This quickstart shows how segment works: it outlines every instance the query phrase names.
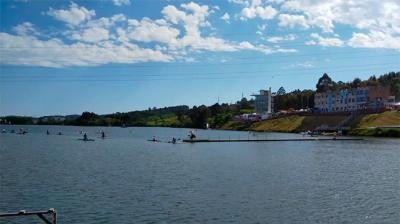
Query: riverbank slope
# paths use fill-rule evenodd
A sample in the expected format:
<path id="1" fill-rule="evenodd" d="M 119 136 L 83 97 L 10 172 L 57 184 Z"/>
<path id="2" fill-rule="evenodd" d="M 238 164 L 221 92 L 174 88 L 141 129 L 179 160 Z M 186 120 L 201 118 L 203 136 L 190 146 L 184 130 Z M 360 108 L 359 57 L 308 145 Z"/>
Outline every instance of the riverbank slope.
<path id="1" fill-rule="evenodd" d="M 349 116 L 341 115 L 313 115 L 309 116 L 293 115 L 275 118 L 274 118 L 258 122 L 249 123 L 234 121 L 230 121 L 224 124 L 220 129 L 229 130 L 241 130 L 265 132 L 299 132 L 317 129 L 323 127 L 336 127 L 344 123 Z M 387 112 L 376 114 L 363 114 L 355 116 L 346 126 L 350 127 L 348 134 L 352 135 L 367 136 L 377 136 L 400 137 L 400 111 L 387 111 Z"/>
<path id="2" fill-rule="evenodd" d="M 364 115 L 356 117 L 356 118 L 352 124 L 352 128 L 349 132 L 350 135 L 368 136 L 389 137 L 400 137 L 400 111 L 387 111 L 387 112 L 376 114 L 372 114 Z"/>

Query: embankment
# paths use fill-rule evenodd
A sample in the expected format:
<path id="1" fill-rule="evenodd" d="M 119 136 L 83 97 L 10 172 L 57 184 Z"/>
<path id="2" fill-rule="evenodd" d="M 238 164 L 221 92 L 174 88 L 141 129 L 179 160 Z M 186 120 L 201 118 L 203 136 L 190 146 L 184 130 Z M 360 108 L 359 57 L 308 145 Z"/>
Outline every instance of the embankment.
<path id="1" fill-rule="evenodd" d="M 240 130 L 266 132 L 300 132 L 310 130 L 314 130 L 322 127 L 329 128 L 338 127 L 349 117 L 345 115 L 312 115 L 308 116 L 292 115 L 287 116 L 269 119 L 259 122 L 249 123 L 234 121 L 230 121 L 223 125 L 220 129 L 231 130 Z M 349 124 L 345 125 L 350 127 L 348 134 L 352 135 L 369 136 L 377 136 L 400 137 L 400 111 L 387 111 L 387 112 L 376 114 L 364 114 L 356 116 Z"/>
<path id="2" fill-rule="evenodd" d="M 322 126 L 331 127 L 336 126 L 347 117 L 345 116 L 320 116 L 314 115 L 310 116 L 290 115 L 281 117 L 269 119 L 263 121 L 251 123 L 240 122 L 236 121 L 231 121 L 222 126 L 221 129 L 230 130 L 243 130 L 265 132 L 299 132 L 303 131 L 312 130 Z"/>
<path id="3" fill-rule="evenodd" d="M 352 127 L 348 134 L 353 135 L 366 136 L 389 137 L 400 137 L 400 111 L 387 111 L 387 112 L 376 114 L 370 114 L 357 116 L 351 126 Z"/>

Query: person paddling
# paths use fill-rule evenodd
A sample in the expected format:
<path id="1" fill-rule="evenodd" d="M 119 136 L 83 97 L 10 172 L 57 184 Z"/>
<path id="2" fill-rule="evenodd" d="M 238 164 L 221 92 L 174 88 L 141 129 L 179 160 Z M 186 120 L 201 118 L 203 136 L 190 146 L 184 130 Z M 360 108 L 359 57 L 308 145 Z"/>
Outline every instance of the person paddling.
<path id="1" fill-rule="evenodd" d="M 190 139 L 190 140 L 194 140 L 196 138 L 196 134 L 195 136 L 194 131 L 190 131 L 189 135 Z"/>
<path id="2" fill-rule="evenodd" d="M 84 141 L 87 141 L 88 139 L 87 135 L 88 134 L 84 133 L 83 138 Z"/>

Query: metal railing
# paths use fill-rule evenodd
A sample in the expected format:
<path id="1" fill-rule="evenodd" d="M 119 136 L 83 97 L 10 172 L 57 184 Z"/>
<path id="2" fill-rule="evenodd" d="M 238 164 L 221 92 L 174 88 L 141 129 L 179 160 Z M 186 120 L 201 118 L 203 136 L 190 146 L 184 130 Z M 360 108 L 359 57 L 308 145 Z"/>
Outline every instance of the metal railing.
<path id="1" fill-rule="evenodd" d="M 1 213 L 0 216 L 0 220 L 1 218 L 10 217 L 29 216 L 36 216 L 40 218 L 44 223 L 49 224 L 57 224 L 57 213 L 55 209 L 53 208 L 51 208 L 47 211 L 33 211 L 29 212 L 25 210 L 20 210 L 19 212 L 13 213 Z"/>

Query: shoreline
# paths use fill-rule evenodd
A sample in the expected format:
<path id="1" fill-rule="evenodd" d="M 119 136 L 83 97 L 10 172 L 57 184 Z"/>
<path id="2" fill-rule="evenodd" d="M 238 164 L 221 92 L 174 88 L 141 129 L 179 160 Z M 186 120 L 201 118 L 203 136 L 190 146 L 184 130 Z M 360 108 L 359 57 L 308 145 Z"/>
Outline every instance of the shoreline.
<path id="1" fill-rule="evenodd" d="M 386 111 L 386 112 L 374 114 L 362 114 L 351 117 L 344 115 L 329 115 L 315 114 L 306 116 L 296 114 L 276 117 L 256 122 L 247 122 L 230 120 L 221 125 L 222 126 L 211 128 L 215 130 L 246 131 L 259 132 L 296 133 L 315 131 L 322 133 L 332 133 L 339 130 L 343 130 L 343 135 L 350 136 L 392 137 L 400 138 L 400 111 Z M 83 125 L 56 123 L 47 124 L 43 123 L 38 124 L 14 124 L 16 125 L 55 126 L 88 127 L 118 127 L 122 128 L 135 127 L 148 127 L 171 128 L 205 129 L 191 126 L 182 126 L 164 125 L 160 126 L 156 125 L 129 125 L 125 126 L 115 125 L 101 125 L 91 124 Z M 3 127 L 10 124 L 2 124 Z"/>
<path id="2" fill-rule="evenodd" d="M 383 138 L 400 138 L 400 128 L 382 128 L 376 127 L 378 128 L 358 128 L 350 130 L 347 133 L 342 135 L 343 136 L 376 137 Z M 188 127 L 183 127 L 161 126 L 128 126 L 125 128 L 167 128 L 180 129 L 178 128 L 187 129 L 209 130 L 226 131 L 236 131 L 262 133 L 277 133 L 296 134 L 300 134 L 304 131 L 292 131 L 270 130 L 262 130 L 240 129 L 226 129 L 222 128 L 204 129 Z M 1 126 L 55 126 L 78 127 L 112 127 L 117 128 L 120 126 L 114 126 L 88 125 L 84 126 L 74 125 L 69 125 L 47 124 L 19 124 L 11 125 L 1 124 Z M 330 137 L 332 132 L 324 132 L 328 135 L 318 134 L 314 136 L 319 136 Z"/>
<path id="3" fill-rule="evenodd" d="M 343 135 L 354 136 L 388 137 L 400 137 L 400 111 L 387 111 L 387 112 L 376 114 L 364 114 L 355 116 L 351 119 L 348 119 L 348 116 L 341 115 L 333 116 L 318 115 L 318 114 L 309 116 L 291 115 L 268 119 L 262 121 L 250 123 L 235 121 L 230 121 L 224 124 L 220 129 L 227 130 L 253 131 L 258 132 L 270 132 L 293 133 L 298 133 L 310 131 L 314 131 L 330 133 L 334 132 L 338 130 L 343 130 Z M 343 124 L 340 129 L 340 124 Z"/>

